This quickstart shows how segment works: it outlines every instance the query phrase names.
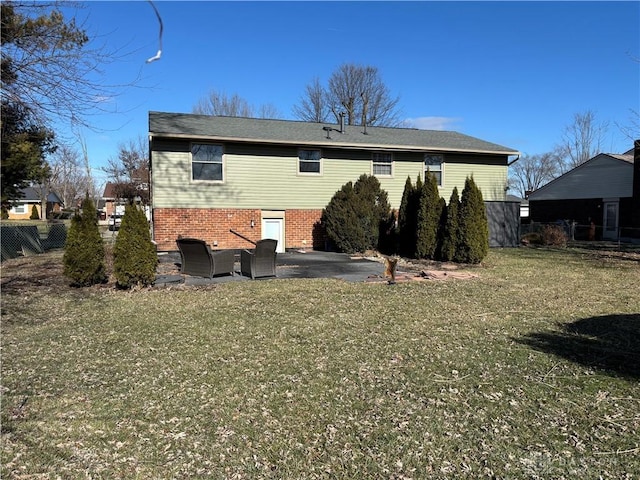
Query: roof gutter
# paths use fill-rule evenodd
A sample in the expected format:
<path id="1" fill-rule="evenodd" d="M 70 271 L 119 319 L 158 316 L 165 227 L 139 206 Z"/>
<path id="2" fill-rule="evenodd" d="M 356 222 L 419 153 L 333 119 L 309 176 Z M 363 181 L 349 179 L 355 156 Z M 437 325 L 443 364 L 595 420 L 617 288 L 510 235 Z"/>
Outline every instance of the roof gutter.
<path id="1" fill-rule="evenodd" d="M 509 161 L 507 165 L 508 167 L 510 166 L 516 162 L 520 159 L 520 154 L 517 154 L 517 157 L 513 160 L 510 162 Z"/>

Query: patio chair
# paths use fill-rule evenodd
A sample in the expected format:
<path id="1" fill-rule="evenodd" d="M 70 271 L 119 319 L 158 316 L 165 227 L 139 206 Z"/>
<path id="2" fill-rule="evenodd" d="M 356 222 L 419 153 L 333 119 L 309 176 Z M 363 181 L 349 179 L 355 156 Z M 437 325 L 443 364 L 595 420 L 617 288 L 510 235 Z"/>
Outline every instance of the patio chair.
<path id="1" fill-rule="evenodd" d="M 276 252 L 277 240 L 271 239 L 264 239 L 257 242 L 254 250 L 241 250 L 241 273 L 253 279 L 260 277 L 272 277 L 276 276 Z"/>
<path id="2" fill-rule="evenodd" d="M 199 239 L 187 238 L 181 238 L 176 241 L 181 257 L 181 273 L 193 276 L 197 276 L 211 278 L 218 275 L 223 275 L 227 274 L 234 275 L 234 268 L 235 256 L 233 250 L 212 251 L 205 241 Z"/>

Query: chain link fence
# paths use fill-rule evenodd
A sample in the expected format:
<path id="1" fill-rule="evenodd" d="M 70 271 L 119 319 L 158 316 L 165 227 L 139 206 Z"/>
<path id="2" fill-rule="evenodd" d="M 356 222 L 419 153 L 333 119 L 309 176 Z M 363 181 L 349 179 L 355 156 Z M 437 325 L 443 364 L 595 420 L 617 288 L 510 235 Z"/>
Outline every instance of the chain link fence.
<path id="1" fill-rule="evenodd" d="M 26 256 L 39 254 L 49 250 L 64 248 L 67 235 L 67 226 L 63 223 L 52 223 L 43 225 L 0 225 L 0 236 L 1 258 L 2 261 L 20 256 Z"/>
<path id="2" fill-rule="evenodd" d="M 640 244 L 640 228 L 624 227 L 620 227 L 612 231 L 605 232 L 603 225 L 589 224 L 581 224 L 566 220 L 552 223 L 531 222 L 531 223 L 520 225 L 522 237 L 530 233 L 541 233 L 545 226 L 554 226 L 562 228 L 566 235 L 568 240 L 575 241 L 612 241 L 616 242 Z"/>

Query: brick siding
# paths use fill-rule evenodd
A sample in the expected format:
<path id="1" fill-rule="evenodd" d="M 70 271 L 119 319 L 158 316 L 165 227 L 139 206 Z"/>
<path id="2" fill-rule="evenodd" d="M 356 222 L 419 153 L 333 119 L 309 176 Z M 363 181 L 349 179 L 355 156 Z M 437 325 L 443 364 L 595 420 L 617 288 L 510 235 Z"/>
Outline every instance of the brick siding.
<path id="1" fill-rule="evenodd" d="M 154 238 L 159 251 L 173 251 L 177 249 L 175 242 L 179 236 L 197 238 L 204 240 L 215 249 L 233 249 L 252 248 L 253 244 L 230 231 L 232 230 L 255 242 L 261 238 L 261 209 L 204 209 L 156 208 L 153 212 L 153 226 Z M 325 234 L 319 226 L 321 210 L 286 210 L 285 215 L 285 245 L 287 249 L 311 248 L 324 249 L 325 243 Z M 250 227 L 252 219 L 255 227 Z"/>

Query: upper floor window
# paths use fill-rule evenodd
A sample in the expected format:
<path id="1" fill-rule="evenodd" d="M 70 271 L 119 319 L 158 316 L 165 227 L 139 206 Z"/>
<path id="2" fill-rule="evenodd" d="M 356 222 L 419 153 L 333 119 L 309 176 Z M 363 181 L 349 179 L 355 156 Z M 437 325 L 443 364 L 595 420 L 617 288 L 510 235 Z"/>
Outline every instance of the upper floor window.
<path id="1" fill-rule="evenodd" d="M 388 176 L 392 176 L 392 169 L 393 159 L 391 153 L 377 152 L 372 153 L 372 171 L 373 175 Z"/>
<path id="2" fill-rule="evenodd" d="M 192 180 L 217 181 L 223 181 L 223 146 L 214 144 L 192 144 L 191 150 L 192 162 Z"/>
<path id="3" fill-rule="evenodd" d="M 321 174 L 321 150 L 305 149 L 300 149 L 298 152 L 298 172 L 306 174 Z"/>
<path id="4" fill-rule="evenodd" d="M 425 154 L 424 161 L 424 172 L 425 180 L 427 177 L 427 173 L 434 175 L 437 181 L 438 186 L 442 186 L 442 173 L 443 155 L 437 154 Z"/>

